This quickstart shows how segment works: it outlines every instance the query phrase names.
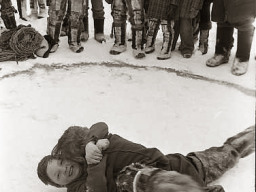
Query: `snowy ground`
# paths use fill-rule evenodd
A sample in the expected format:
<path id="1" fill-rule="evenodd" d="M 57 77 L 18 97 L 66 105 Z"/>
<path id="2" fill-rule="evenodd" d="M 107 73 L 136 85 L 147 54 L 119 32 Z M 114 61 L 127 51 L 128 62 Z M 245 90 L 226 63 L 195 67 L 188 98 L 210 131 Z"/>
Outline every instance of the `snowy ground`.
<path id="1" fill-rule="evenodd" d="M 235 52 L 234 46 L 231 58 L 228 64 L 215 68 L 209 68 L 205 66 L 205 61 L 214 54 L 215 25 L 211 31 L 210 36 L 210 48 L 209 53 L 203 56 L 197 49 L 191 59 L 184 59 L 177 50 L 173 52 L 171 59 L 166 61 L 157 61 L 155 52 L 141 60 L 133 59 L 130 43 L 126 52 L 117 56 L 111 56 L 108 52 L 114 41 L 109 38 L 112 20 L 109 14 L 109 5 L 105 4 L 106 18 L 105 32 L 107 36 L 106 44 L 98 44 L 93 38 L 93 28 L 91 19 L 90 36 L 89 42 L 83 43 L 85 51 L 79 54 L 73 53 L 69 50 L 66 37 L 62 37 L 59 49 L 47 59 L 39 58 L 22 62 L 6 62 L 0 63 L 0 129 L 1 168 L 0 192 L 16 191 L 25 192 L 40 191 L 51 192 L 66 191 L 66 189 L 57 189 L 50 186 L 46 186 L 37 178 L 36 167 L 41 158 L 48 154 L 66 128 L 72 125 L 90 126 L 99 121 L 105 121 L 109 126 L 110 132 L 119 134 L 131 140 L 149 147 L 157 147 L 165 154 L 178 152 L 184 154 L 193 151 L 202 150 L 212 146 L 220 146 L 226 138 L 235 134 L 247 127 L 255 123 L 255 62 L 253 58 L 256 51 L 254 40 L 248 73 L 240 77 L 233 76 L 230 71 L 231 65 Z M 255 162 L 254 154 L 243 159 L 231 170 L 216 182 L 224 186 L 226 192 L 255 192 Z M 46 19 L 30 21 L 37 30 L 45 34 L 46 24 Z M 161 33 L 159 32 L 157 43 L 158 51 L 161 44 Z M 18 23 L 30 24 L 18 19 Z"/>

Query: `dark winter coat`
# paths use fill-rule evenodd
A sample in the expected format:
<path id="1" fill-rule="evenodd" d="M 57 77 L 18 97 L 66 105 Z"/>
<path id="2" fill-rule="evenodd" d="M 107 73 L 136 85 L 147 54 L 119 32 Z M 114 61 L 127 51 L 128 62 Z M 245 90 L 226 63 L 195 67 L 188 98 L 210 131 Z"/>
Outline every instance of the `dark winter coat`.
<path id="1" fill-rule="evenodd" d="M 177 0 L 160 0 L 162 1 L 156 0 L 150 0 L 149 3 L 148 10 L 146 10 L 147 14 L 148 18 L 151 18 L 163 20 L 170 20 L 174 19 L 174 15 L 175 16 L 179 1 Z M 146 9 L 146 7 L 144 8 Z"/>
<path id="2" fill-rule="evenodd" d="M 201 9 L 202 9 L 203 1 L 205 0 L 180 0 L 179 9 L 179 17 L 182 18 L 190 18 L 192 19 L 196 17 Z"/>
<path id="3" fill-rule="evenodd" d="M 132 163 L 138 162 L 144 164 L 149 165 L 167 170 L 174 170 L 183 174 L 189 175 L 196 181 L 203 186 L 204 185 L 203 176 L 204 175 L 200 175 L 190 159 L 180 154 L 171 154 L 166 156 L 161 153 L 158 149 L 154 148 L 147 148 L 142 145 L 134 143 L 123 138 L 117 135 L 109 134 L 108 138 L 110 142 L 108 149 L 104 152 L 104 156 L 102 160 L 99 164 L 92 166 L 87 167 L 87 186 L 86 186 L 86 180 L 85 175 L 79 180 L 71 184 L 68 188 L 68 192 L 84 192 L 85 187 L 93 188 L 95 192 L 101 191 L 114 192 L 118 192 L 115 180 L 122 169 Z M 108 126 L 104 123 L 98 123 L 98 130 L 106 130 Z M 99 138 L 96 134 L 93 138 Z"/>
<path id="4" fill-rule="evenodd" d="M 238 23 L 243 22 L 247 20 L 252 20 L 252 18 L 255 18 L 256 14 L 256 0 L 213 0 L 212 15 L 212 21 L 219 22 L 224 22 L 228 21 L 230 23 Z"/>

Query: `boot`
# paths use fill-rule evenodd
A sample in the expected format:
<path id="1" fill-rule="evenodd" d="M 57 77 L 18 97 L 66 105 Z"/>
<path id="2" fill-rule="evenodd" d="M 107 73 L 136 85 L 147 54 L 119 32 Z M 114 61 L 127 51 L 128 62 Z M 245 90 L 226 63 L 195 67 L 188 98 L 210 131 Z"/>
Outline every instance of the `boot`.
<path id="1" fill-rule="evenodd" d="M 26 0 L 19 0 L 17 1 L 18 7 L 19 15 L 22 20 L 27 21 L 29 20 L 29 18 L 27 14 L 27 4 Z"/>
<path id="2" fill-rule="evenodd" d="M 230 52 L 229 52 L 224 55 L 220 54 L 216 54 L 211 58 L 206 61 L 206 65 L 209 67 L 215 67 L 223 64 L 228 63 L 230 54 Z"/>
<path id="3" fill-rule="evenodd" d="M 240 59 L 239 58 L 235 58 L 232 65 L 231 70 L 231 72 L 232 74 L 237 76 L 242 75 L 246 73 L 248 68 L 249 60 L 245 61 L 243 61 Z"/>
<path id="4" fill-rule="evenodd" d="M 60 36 L 67 36 L 68 32 L 68 15 L 66 15 L 64 19 L 63 19 L 61 31 Z"/>
<path id="5" fill-rule="evenodd" d="M 82 52 L 84 49 L 84 47 L 82 47 L 80 41 L 79 42 L 80 37 L 80 33 L 79 30 L 72 28 L 69 29 L 68 39 L 69 47 L 73 52 L 78 53 Z M 78 38 L 79 36 L 79 40 Z"/>
<path id="6" fill-rule="evenodd" d="M 82 24 L 83 22 L 82 27 L 82 29 L 80 37 L 81 41 L 84 42 L 88 40 L 89 38 L 89 34 L 88 29 L 89 31 L 89 25 L 88 16 L 84 16 L 83 20 Z"/>
<path id="7" fill-rule="evenodd" d="M 206 54 L 208 51 L 208 44 L 209 30 L 200 30 L 200 34 L 199 45 L 199 50 L 203 53 L 201 54 Z"/>
<path id="8" fill-rule="evenodd" d="M 50 53 L 56 52 L 58 48 L 59 44 L 58 45 L 59 39 L 59 38 L 61 27 L 61 22 L 57 22 L 53 24 L 51 24 L 49 18 L 47 18 L 47 36 L 48 34 L 51 38 L 52 39 L 53 39 L 54 44 L 52 44 L 52 49 L 51 47 Z"/>
<path id="9" fill-rule="evenodd" d="M 236 58 L 235 58 L 232 66 L 231 71 L 233 75 L 242 75 L 246 73 L 247 71 L 250 57 L 251 47 L 253 39 L 254 33 L 254 27 L 253 27 L 247 31 L 242 31 L 238 30 L 237 50 L 236 54 Z"/>
<path id="10" fill-rule="evenodd" d="M 212 147 L 206 150 L 198 152 L 190 153 L 189 155 L 195 156 L 199 159 L 202 164 L 205 174 L 205 181 L 207 184 L 212 182 L 219 178 L 221 176 L 228 170 L 233 167 L 237 163 L 239 159 L 244 157 L 250 154 L 255 151 L 255 126 L 253 126 L 248 128 L 244 131 L 226 140 L 226 141 L 223 146 L 219 147 Z"/>
<path id="11" fill-rule="evenodd" d="M 215 55 L 211 58 L 206 61 L 206 65 L 210 67 L 214 67 L 218 66 L 222 64 L 228 63 L 231 49 L 232 48 L 234 39 L 233 38 L 233 33 L 234 29 L 231 27 L 227 27 L 219 25 L 217 27 L 216 43 L 215 50 Z"/>
<path id="12" fill-rule="evenodd" d="M 104 19 L 94 19 L 94 36 L 95 40 L 99 42 L 99 43 L 106 42 L 105 36 L 104 33 Z"/>
<path id="13" fill-rule="evenodd" d="M 163 42 L 160 54 L 157 57 L 157 59 L 162 60 L 169 59 L 171 56 L 171 52 L 172 36 L 173 38 L 171 30 L 169 30 L 167 23 L 167 21 L 163 21 L 161 24 L 163 33 Z"/>
<path id="14" fill-rule="evenodd" d="M 110 54 L 115 55 L 117 55 L 125 51 L 126 51 L 127 46 L 126 43 L 126 23 L 122 23 L 121 26 L 115 26 L 115 23 L 114 26 L 114 30 L 115 42 L 113 46 L 110 51 Z"/>
<path id="15" fill-rule="evenodd" d="M 145 57 L 145 52 L 143 50 L 143 30 L 138 30 L 132 29 L 132 42 L 133 54 L 135 58 L 140 59 Z"/>
<path id="16" fill-rule="evenodd" d="M 37 9 L 33 8 L 31 8 L 31 14 L 29 15 L 30 19 L 34 20 L 38 19 L 38 14 Z"/>
<path id="17" fill-rule="evenodd" d="M 45 18 L 43 17 L 47 17 L 47 12 L 45 4 L 39 4 L 39 8 L 38 19 Z"/>
<path id="18" fill-rule="evenodd" d="M 30 4 L 31 14 L 30 13 L 29 17 L 34 20 L 37 19 L 38 19 L 38 10 L 37 1 L 35 0 L 30 0 Z"/>
<path id="19" fill-rule="evenodd" d="M 155 42 L 156 38 L 159 28 L 160 22 L 156 19 L 150 19 L 148 23 L 149 28 L 148 29 L 146 37 L 147 40 L 146 41 L 145 53 L 148 54 L 154 52 L 155 48 Z"/>
<path id="20" fill-rule="evenodd" d="M 234 148 L 235 148 L 238 153 L 239 153 L 241 158 L 243 158 L 247 156 L 255 151 L 255 125 L 248 128 L 243 131 L 232 137 L 228 138 L 224 144 L 226 144 L 230 145 Z"/>

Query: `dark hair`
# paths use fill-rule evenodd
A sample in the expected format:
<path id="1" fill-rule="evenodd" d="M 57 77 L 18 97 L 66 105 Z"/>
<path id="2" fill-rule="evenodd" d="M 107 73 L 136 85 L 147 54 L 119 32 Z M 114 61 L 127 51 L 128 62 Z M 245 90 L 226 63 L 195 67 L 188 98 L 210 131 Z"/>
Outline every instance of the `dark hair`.
<path id="1" fill-rule="evenodd" d="M 37 172 L 39 179 L 46 185 L 48 185 L 49 184 L 58 188 L 65 187 L 60 185 L 59 185 L 53 182 L 48 176 L 46 170 L 47 172 L 47 167 L 48 163 L 54 159 L 55 159 L 57 158 L 50 155 L 49 155 L 47 156 L 46 156 L 38 163 Z"/>
<path id="2" fill-rule="evenodd" d="M 89 132 L 89 129 L 85 127 L 73 126 L 71 126 L 66 130 L 58 141 L 57 145 L 53 148 L 51 155 L 55 157 L 58 157 L 71 160 L 79 163 L 83 163 L 85 160 L 85 153 L 84 149 L 86 141 L 87 136 Z"/>

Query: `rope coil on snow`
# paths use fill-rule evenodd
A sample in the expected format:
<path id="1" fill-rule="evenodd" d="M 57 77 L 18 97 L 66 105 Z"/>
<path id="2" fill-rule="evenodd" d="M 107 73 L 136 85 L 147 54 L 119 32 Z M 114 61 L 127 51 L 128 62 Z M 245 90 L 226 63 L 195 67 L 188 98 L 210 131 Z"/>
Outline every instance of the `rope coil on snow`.
<path id="1" fill-rule="evenodd" d="M 0 61 L 14 60 L 18 61 L 25 60 L 29 58 L 34 58 L 34 52 L 41 47 L 40 46 L 40 45 L 44 37 L 33 28 L 29 26 L 20 26 L 14 31 L 10 31 L 10 33 L 3 34 L 1 35 L 7 35 L 4 37 L 5 36 L 0 37 L 3 38 L 6 43 L 4 47 L 0 47 L 2 48 L 2 53 L 0 50 Z M 8 42 L 6 42 L 7 38 L 9 37 Z M 11 36 L 10 35 L 12 32 Z"/>

